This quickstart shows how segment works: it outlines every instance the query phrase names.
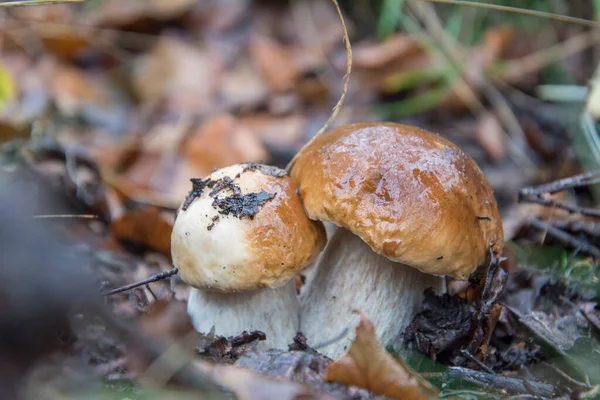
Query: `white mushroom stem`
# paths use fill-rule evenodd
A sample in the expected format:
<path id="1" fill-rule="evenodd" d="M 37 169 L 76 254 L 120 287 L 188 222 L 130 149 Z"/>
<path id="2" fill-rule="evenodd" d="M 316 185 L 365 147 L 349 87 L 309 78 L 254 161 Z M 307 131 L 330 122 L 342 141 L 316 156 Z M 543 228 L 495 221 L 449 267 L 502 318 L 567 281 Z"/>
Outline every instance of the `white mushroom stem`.
<path id="1" fill-rule="evenodd" d="M 187 310 L 196 331 L 207 334 L 215 326 L 215 334 L 226 337 L 239 335 L 244 331 L 252 331 L 257 330 L 266 334 L 266 341 L 261 341 L 257 349 L 265 350 L 272 348 L 287 350 L 299 328 L 299 307 L 294 279 L 287 284 L 277 289 L 266 288 L 250 292 L 230 293 L 213 292 L 192 288 L 188 300 Z"/>
<path id="2" fill-rule="evenodd" d="M 425 289 L 432 287 L 435 293 L 443 292 L 445 285 L 443 278 L 423 273 L 414 268 L 393 262 L 371 250 L 364 241 L 344 228 L 338 228 L 328 243 L 314 270 L 308 278 L 300 297 L 301 310 L 300 315 L 300 330 L 306 337 L 309 345 L 316 345 L 338 336 L 345 328 L 349 328 L 346 335 L 317 350 L 334 360 L 339 359 L 346 351 L 355 335 L 355 328 L 359 317 L 353 313 L 354 308 L 362 311 L 374 324 L 377 336 L 382 346 L 388 346 L 404 331 L 420 308 Z"/>

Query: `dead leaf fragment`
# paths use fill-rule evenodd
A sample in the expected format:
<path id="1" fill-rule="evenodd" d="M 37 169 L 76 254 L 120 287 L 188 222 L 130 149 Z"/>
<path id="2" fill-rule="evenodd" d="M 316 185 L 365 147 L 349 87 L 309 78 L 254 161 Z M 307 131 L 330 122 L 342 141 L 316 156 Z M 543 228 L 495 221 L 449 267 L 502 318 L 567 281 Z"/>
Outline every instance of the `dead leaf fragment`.
<path id="1" fill-rule="evenodd" d="M 198 47 L 178 39 L 162 36 L 152 50 L 138 59 L 135 64 L 132 79 L 135 90 L 143 101 L 150 101 L 165 100 L 167 109 L 176 112 L 202 113 L 211 111 L 215 107 L 214 97 L 219 87 L 220 81 L 221 61 L 219 56 L 205 48 Z"/>
<path id="2" fill-rule="evenodd" d="M 172 228 L 172 223 L 158 207 L 149 207 L 125 215 L 114 222 L 111 227 L 111 234 L 115 239 L 143 245 L 162 254 L 170 257 L 170 239 Z"/>
<path id="3" fill-rule="evenodd" d="M 374 326 L 363 313 L 358 312 L 362 317 L 356 329 L 356 336 L 347 353 L 339 360 L 331 364 L 327 371 L 327 380 L 349 385 L 361 387 L 366 389 L 373 393 L 383 395 L 400 400 L 420 400 L 437 398 L 438 391 L 426 381 L 410 370 L 408 366 L 404 365 L 400 359 L 395 360 L 377 341 Z"/>
<path id="4" fill-rule="evenodd" d="M 409 62 L 417 57 L 424 55 L 426 50 L 418 40 L 410 36 L 398 34 L 387 39 L 381 43 L 371 44 L 357 45 L 353 52 L 353 65 L 360 69 L 378 69 L 389 65 L 393 63 L 397 65 L 405 62 Z"/>
<path id="5" fill-rule="evenodd" d="M 505 159 L 507 155 L 506 143 L 504 131 L 497 118 L 492 112 L 485 112 L 479 119 L 475 132 L 477 141 L 480 145 L 487 153 L 494 162 L 499 162 Z"/>
<path id="6" fill-rule="evenodd" d="M 51 83 L 51 93 L 58 107 L 63 114 L 70 116 L 77 114 L 85 104 L 93 104 L 101 107 L 107 105 L 109 100 L 105 93 L 99 87 L 96 82 L 92 80 L 81 71 L 76 68 L 65 65 L 60 65 L 57 69 Z"/>
<path id="7" fill-rule="evenodd" d="M 245 161 L 254 162 L 264 162 L 268 156 L 266 150 L 256 135 L 248 128 L 240 123 L 232 115 L 224 114 L 210 119 L 199 128 L 184 145 L 184 153 L 190 162 L 208 174 L 215 168 L 219 168 Z"/>
<path id="8" fill-rule="evenodd" d="M 262 76 L 272 91 L 277 92 L 282 92 L 292 90 L 299 76 L 300 72 L 293 60 L 293 53 L 285 46 L 266 36 L 260 35 L 255 35 L 251 40 L 249 50 L 252 57 L 253 61 L 259 70 Z"/>

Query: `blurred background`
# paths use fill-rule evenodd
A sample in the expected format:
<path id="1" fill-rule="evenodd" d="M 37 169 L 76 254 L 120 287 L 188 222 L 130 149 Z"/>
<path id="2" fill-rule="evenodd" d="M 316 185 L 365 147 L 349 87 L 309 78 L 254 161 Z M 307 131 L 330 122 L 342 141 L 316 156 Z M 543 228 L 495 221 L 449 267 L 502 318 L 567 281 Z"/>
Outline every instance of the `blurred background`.
<path id="1" fill-rule="evenodd" d="M 88 0 L 76 3 L 0 8 L 0 169 L 7 182 L 0 187 L 11 207 L 0 207 L 8 219 L 18 210 L 26 210 L 21 231 L 7 227 L 0 235 L 16 241 L 1 257 L 3 273 L 10 275 L 15 265 L 28 264 L 32 270 L 16 283 L 0 282 L 2 294 L 19 287 L 32 295 L 17 301 L 39 303 L 39 282 L 26 278 L 47 269 L 55 247 L 39 248 L 37 260 L 24 261 L 18 256 L 30 251 L 31 231 L 60 242 L 71 257 L 54 276 L 68 286 L 53 285 L 44 298 L 73 290 L 55 307 L 72 307 L 72 298 L 95 301 L 93 316 L 107 308 L 122 321 L 136 321 L 169 339 L 188 329 L 184 305 L 188 289 L 176 278 L 106 299 L 99 298 L 100 290 L 126 284 L 170 269 L 170 233 L 174 212 L 191 188 L 190 178 L 204 177 L 214 169 L 247 160 L 282 166 L 325 124 L 341 94 L 347 65 L 342 26 L 330 0 Z M 600 0 L 491 0 L 487 2 L 403 0 L 340 0 L 354 57 L 346 100 L 332 126 L 357 121 L 391 120 L 412 124 L 438 133 L 458 144 L 478 162 L 494 190 L 504 221 L 509 273 L 528 271 L 510 293 L 526 290 L 534 299 L 525 313 L 533 312 L 542 285 L 532 277 L 535 271 L 592 294 L 568 301 L 594 304 L 600 291 L 598 267 L 593 256 L 600 239 L 594 213 L 575 213 L 517 201 L 519 189 L 600 169 L 600 74 Z M 61 348 L 66 354 L 31 373 L 28 365 L 14 374 L 38 381 L 27 398 L 49 398 L 81 388 L 80 383 L 99 376 L 110 385 L 95 383 L 105 391 L 133 396 L 134 366 L 120 340 L 109 335 L 107 324 L 77 311 L 75 345 L 48 347 L 50 353 Z M 552 200 L 590 209 L 598 205 L 598 190 L 591 186 L 554 194 Z M 56 388 L 55 381 L 64 369 L 75 381 Z M 599 385 L 600 370 L 575 377 L 582 380 L 599 373 L 584 385 Z M 600 357 L 600 347 L 588 346 L 588 353 Z M 569 238 L 551 233 L 550 222 Z M 576 369 L 593 362 L 584 357 L 577 365 Z M 95 290 L 79 290 L 96 281 Z M 40 382 L 53 382 L 50 390 Z"/>

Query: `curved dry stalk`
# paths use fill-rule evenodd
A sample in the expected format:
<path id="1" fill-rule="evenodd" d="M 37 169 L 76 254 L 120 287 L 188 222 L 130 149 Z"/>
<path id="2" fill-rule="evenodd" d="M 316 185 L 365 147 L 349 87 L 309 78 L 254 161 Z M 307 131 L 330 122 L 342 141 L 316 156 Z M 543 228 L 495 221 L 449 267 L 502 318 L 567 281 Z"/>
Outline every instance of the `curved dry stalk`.
<path id="1" fill-rule="evenodd" d="M 596 21 L 547 12 L 507 6 L 495 4 L 474 2 L 475 1 L 457 0 L 425 0 L 429 2 L 449 4 L 482 8 L 499 11 L 516 13 L 524 15 L 533 16 L 543 18 L 551 19 L 563 22 L 572 23 L 596 28 L 600 27 L 600 23 Z"/>
<path id="2" fill-rule="evenodd" d="M 324 133 L 327 128 L 337 116 L 345 98 L 349 86 L 352 63 L 352 52 L 347 29 L 344 18 L 338 3 L 337 0 L 332 0 L 338 14 L 342 26 L 345 46 L 346 46 L 347 56 L 347 67 L 344 79 L 345 79 L 343 89 L 340 98 L 333 109 L 332 113 L 321 129 L 298 151 L 286 167 L 286 171 L 289 173 L 295 162 L 301 153 L 317 138 Z"/>

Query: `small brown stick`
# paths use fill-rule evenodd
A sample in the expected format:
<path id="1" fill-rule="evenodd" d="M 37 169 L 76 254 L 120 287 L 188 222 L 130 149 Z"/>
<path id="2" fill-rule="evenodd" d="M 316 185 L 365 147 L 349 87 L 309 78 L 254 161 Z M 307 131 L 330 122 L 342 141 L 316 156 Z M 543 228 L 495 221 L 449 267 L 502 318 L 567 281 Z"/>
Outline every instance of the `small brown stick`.
<path id="1" fill-rule="evenodd" d="M 248 332 L 244 331 L 243 333 L 230 339 L 230 342 L 233 347 L 238 347 L 243 345 L 248 344 L 256 340 L 262 340 L 260 341 L 266 340 L 266 334 L 260 331 L 254 331 Z"/>
<path id="2" fill-rule="evenodd" d="M 543 194 L 550 194 L 572 188 L 596 184 L 600 183 L 600 171 L 592 171 L 587 173 L 577 175 L 558 180 L 537 186 L 524 188 L 519 191 L 519 198 L 527 196 L 539 196 Z"/>
<path id="3" fill-rule="evenodd" d="M 532 227 L 542 231 L 546 230 L 547 234 L 563 242 L 579 249 L 595 257 L 600 258 L 600 249 L 586 241 L 580 239 L 537 218 L 531 218 L 528 222 Z"/>
<path id="4" fill-rule="evenodd" d="M 518 202 L 534 203 L 560 209 L 567 211 L 571 213 L 577 213 L 588 216 L 596 217 L 600 217 L 600 209 L 581 207 L 558 202 L 538 196 L 533 197 L 520 197 Z"/>
<path id="5" fill-rule="evenodd" d="M 34 219 L 99 219 L 98 215 L 92 214 L 49 214 L 47 215 L 36 215 L 35 214 Z"/>
<path id="6" fill-rule="evenodd" d="M 463 349 L 462 351 L 461 349 L 461 353 L 476 365 L 487 373 L 495 375 L 495 372 L 489 367 L 485 364 L 469 351 L 465 349 Z"/>
<path id="7" fill-rule="evenodd" d="M 106 296 L 112 295 L 124 292 L 154 282 L 168 278 L 178 273 L 178 268 L 174 268 L 169 270 L 158 273 L 151 276 L 151 277 L 141 281 L 124 286 L 104 292 L 103 295 Z"/>
<path id="8" fill-rule="evenodd" d="M 553 398 L 556 392 L 554 386 L 544 383 L 532 381 L 527 381 L 500 375 L 496 375 L 459 367 L 449 367 L 445 375 L 448 378 L 458 378 L 475 384 L 480 387 L 494 389 L 498 391 L 502 391 L 509 394 L 530 394 L 544 398 Z"/>

